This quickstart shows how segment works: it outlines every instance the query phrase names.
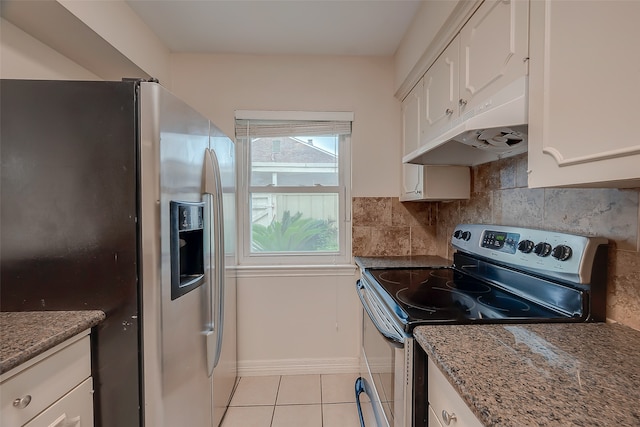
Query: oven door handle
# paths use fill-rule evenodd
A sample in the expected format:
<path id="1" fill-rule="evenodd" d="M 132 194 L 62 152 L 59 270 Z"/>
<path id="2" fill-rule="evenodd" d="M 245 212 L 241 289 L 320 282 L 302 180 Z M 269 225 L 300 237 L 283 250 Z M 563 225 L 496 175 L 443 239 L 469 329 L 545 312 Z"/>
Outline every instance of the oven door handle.
<path id="1" fill-rule="evenodd" d="M 360 427 L 366 427 L 365 425 L 360 398 L 360 394 L 364 391 L 366 395 L 366 391 L 364 387 L 364 381 L 362 377 L 358 377 L 355 382 L 355 397 L 356 401 L 357 409 L 360 425 Z"/>
<path id="2" fill-rule="evenodd" d="M 375 327 L 383 336 L 389 342 L 397 347 L 403 347 L 405 337 L 399 332 L 392 328 L 383 326 L 379 316 L 374 313 L 375 308 L 370 306 L 365 295 L 364 286 L 359 279 L 356 286 L 358 295 L 365 310 Z M 374 303 L 372 300 L 372 304 L 379 305 Z"/>

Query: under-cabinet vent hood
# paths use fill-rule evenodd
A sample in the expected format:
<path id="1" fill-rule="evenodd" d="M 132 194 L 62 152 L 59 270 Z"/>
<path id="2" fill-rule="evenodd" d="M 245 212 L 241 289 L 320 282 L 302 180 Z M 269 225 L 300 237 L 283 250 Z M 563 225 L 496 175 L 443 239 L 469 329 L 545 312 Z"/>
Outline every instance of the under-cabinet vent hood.
<path id="1" fill-rule="evenodd" d="M 464 111 L 458 118 L 451 120 L 438 136 L 428 141 L 424 141 L 419 149 L 404 156 L 403 162 L 408 163 L 432 165 L 465 165 L 472 166 L 527 152 L 528 112 L 528 80 L 526 75 L 494 94 L 472 109 Z"/>

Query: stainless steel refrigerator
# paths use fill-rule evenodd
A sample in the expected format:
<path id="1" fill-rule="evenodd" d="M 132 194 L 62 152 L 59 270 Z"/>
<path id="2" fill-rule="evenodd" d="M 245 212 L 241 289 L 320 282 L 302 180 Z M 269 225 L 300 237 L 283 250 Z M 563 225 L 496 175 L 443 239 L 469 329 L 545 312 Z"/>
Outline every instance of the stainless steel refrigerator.
<path id="1" fill-rule="evenodd" d="M 235 158 L 233 142 L 208 120 L 156 83 L 137 81 L 109 82 L 2 80 L 0 86 L 1 229 L 0 234 L 0 308 L 4 311 L 102 309 L 108 318 L 98 327 L 92 342 L 92 373 L 94 377 L 95 426 L 200 427 L 218 426 L 236 385 L 235 214 Z"/>

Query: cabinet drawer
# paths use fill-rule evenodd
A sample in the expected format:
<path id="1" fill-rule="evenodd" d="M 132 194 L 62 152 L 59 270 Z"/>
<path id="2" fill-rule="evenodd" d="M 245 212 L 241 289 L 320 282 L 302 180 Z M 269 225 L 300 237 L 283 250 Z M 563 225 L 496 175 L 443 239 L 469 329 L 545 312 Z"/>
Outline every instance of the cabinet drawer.
<path id="1" fill-rule="evenodd" d="M 61 426 L 93 427 L 93 388 L 92 379 L 89 378 L 43 412 L 23 427 L 56 427 Z"/>
<path id="2" fill-rule="evenodd" d="M 442 427 L 442 425 L 438 417 L 435 413 L 433 409 L 433 407 L 429 406 L 428 417 L 428 426 L 431 427 Z"/>
<path id="3" fill-rule="evenodd" d="M 87 335 L 23 370 L 16 368 L 17 373 L 7 378 L 0 386 L 2 390 L 0 397 L 0 426 L 22 426 L 85 380 L 90 377 L 90 339 Z M 30 403 L 23 408 L 18 408 L 13 405 L 14 400 L 26 397 L 31 396 Z"/>
<path id="4" fill-rule="evenodd" d="M 442 426 L 461 427 L 482 427 L 483 425 L 477 418 L 448 381 L 444 375 L 438 368 L 430 358 L 428 361 L 428 399 L 430 407 L 434 413 L 429 415 L 431 417 L 435 416 Z M 447 424 L 443 411 L 450 415 L 452 418 Z"/>

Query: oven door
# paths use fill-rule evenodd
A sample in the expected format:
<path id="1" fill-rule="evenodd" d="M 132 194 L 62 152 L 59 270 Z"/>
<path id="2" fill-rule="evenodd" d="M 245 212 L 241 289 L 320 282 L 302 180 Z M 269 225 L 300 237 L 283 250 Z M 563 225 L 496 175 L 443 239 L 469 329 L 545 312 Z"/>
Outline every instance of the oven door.
<path id="1" fill-rule="evenodd" d="M 361 424 L 367 427 L 400 427 L 411 426 L 412 401 L 405 398 L 412 396 L 411 390 L 405 388 L 412 383 L 412 354 L 414 340 L 392 322 L 384 307 L 375 293 L 360 281 L 357 288 L 363 307 L 361 375 L 356 384 L 356 399 L 361 419 Z M 361 392 L 365 395 L 360 398 Z"/>

